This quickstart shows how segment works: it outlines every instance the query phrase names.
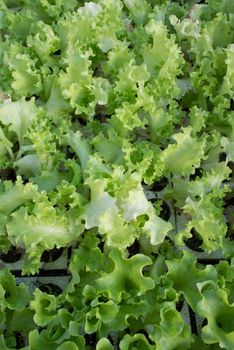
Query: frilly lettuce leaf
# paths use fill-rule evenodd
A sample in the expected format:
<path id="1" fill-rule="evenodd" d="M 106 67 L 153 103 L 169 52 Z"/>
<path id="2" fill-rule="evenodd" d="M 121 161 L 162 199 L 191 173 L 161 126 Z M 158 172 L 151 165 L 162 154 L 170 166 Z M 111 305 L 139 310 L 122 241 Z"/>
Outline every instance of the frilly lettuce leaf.
<path id="1" fill-rule="evenodd" d="M 9 129 L 14 132 L 17 136 L 20 143 L 22 143 L 22 140 L 34 118 L 38 115 L 38 110 L 33 100 L 30 101 L 20 100 L 18 101 L 5 103 L 0 105 L 0 120 L 3 125 L 8 126 L 9 124 Z"/>
<path id="2" fill-rule="evenodd" d="M 40 257 L 43 251 L 47 249 L 52 249 L 54 246 L 61 247 L 65 246 L 70 243 L 79 235 L 83 228 L 71 212 L 67 216 L 63 215 L 53 207 L 53 206 L 42 193 L 41 197 L 38 193 L 38 200 L 32 210 L 32 211 L 25 206 L 22 206 L 12 214 L 6 226 L 9 240 L 13 244 L 21 247 L 25 247 L 28 255 L 24 267 L 24 271 L 34 273 L 37 271 L 40 265 Z"/>
<path id="3" fill-rule="evenodd" d="M 80 131 L 75 132 L 77 133 L 70 133 L 67 137 L 67 143 L 75 152 L 78 156 L 80 160 L 81 165 L 83 174 L 84 179 L 85 177 L 85 173 L 90 154 L 91 154 L 91 148 L 88 141 L 86 139 L 82 138 L 82 135 Z"/>
<path id="4" fill-rule="evenodd" d="M 139 109 L 137 105 L 128 103 L 129 102 L 124 102 L 126 103 L 123 103 L 122 107 L 115 110 L 115 114 L 112 117 L 110 123 L 119 134 L 123 137 L 127 135 L 128 133 L 136 128 L 144 128 L 146 121 L 145 119 L 142 120 L 138 114 L 138 109 Z"/>
<path id="5" fill-rule="evenodd" d="M 139 141 L 132 144 L 124 140 L 122 143 L 122 151 L 124 155 L 125 166 L 141 175 L 143 179 L 146 184 L 151 184 L 162 175 L 165 169 L 165 165 L 164 161 L 160 159 L 161 151 L 156 145 L 149 144 L 151 143 L 144 141 Z"/>
<path id="6" fill-rule="evenodd" d="M 221 88 L 221 93 L 225 93 L 230 94 L 231 97 L 233 97 L 234 92 L 234 45 L 232 44 L 228 46 L 227 50 L 226 48 L 227 56 L 225 63 L 226 61 L 227 69 L 226 74 L 223 81 L 223 85 Z"/>
<path id="7" fill-rule="evenodd" d="M 152 263 L 150 258 L 141 254 L 137 254 L 129 259 L 124 258 L 119 250 L 113 249 L 109 254 L 110 259 L 114 262 L 114 268 L 112 272 L 108 273 L 104 273 L 103 276 L 96 280 L 96 284 L 99 291 L 104 291 L 108 294 L 110 298 L 118 302 L 121 300 L 122 293 L 127 293 L 127 295 L 142 295 L 146 291 L 154 288 L 154 283 L 152 279 L 148 277 L 143 276 L 142 271 L 143 267 Z"/>
<path id="8" fill-rule="evenodd" d="M 49 295 L 46 293 L 41 292 L 39 289 L 36 289 L 34 293 L 34 298 L 30 303 L 30 308 L 35 311 L 34 320 L 36 324 L 40 326 L 44 326 L 53 320 L 56 316 L 57 312 L 56 312 L 59 305 L 55 296 L 53 295 Z"/>
<path id="9" fill-rule="evenodd" d="M 199 234 L 203 241 L 202 247 L 208 252 L 214 251 L 218 249 L 222 244 L 222 240 L 226 233 L 227 229 L 225 222 L 225 218 L 223 216 L 222 211 L 213 204 L 211 200 L 208 195 L 205 199 L 199 202 L 192 201 L 188 196 L 186 203 L 183 210 L 187 213 L 191 213 L 192 219 L 187 225 L 188 233 L 193 226 Z"/>
<path id="10" fill-rule="evenodd" d="M 37 59 L 30 56 L 20 45 L 16 45 L 12 44 L 10 47 L 10 50 L 5 53 L 4 60 L 5 64 L 7 64 L 11 73 L 13 79 L 11 85 L 13 92 L 18 98 L 21 97 L 32 96 L 32 94 L 37 94 L 41 92 L 42 88 L 42 83 L 40 74 L 36 67 Z"/>
<path id="11" fill-rule="evenodd" d="M 79 350 L 79 348 L 75 343 L 70 341 L 66 341 L 57 348 L 59 350 Z"/>
<path id="12" fill-rule="evenodd" d="M 220 347 L 230 350 L 233 348 L 234 336 L 234 331 L 232 323 L 232 317 L 234 305 L 229 302 L 227 293 L 224 290 L 218 289 L 213 286 L 203 291 L 202 292 L 202 300 L 198 303 L 197 308 L 200 315 L 207 318 L 208 324 L 202 328 L 202 339 L 208 344 L 212 344 L 219 343 Z"/>
<path id="13" fill-rule="evenodd" d="M 48 59 L 49 60 L 53 59 L 50 56 L 60 48 L 60 40 L 58 36 L 56 36 L 51 27 L 45 23 L 39 20 L 33 28 L 32 31 L 33 32 L 37 33 L 35 35 L 31 35 L 27 37 L 27 42 L 28 46 L 34 49 L 40 60 L 44 63 L 48 63 Z"/>
<path id="14" fill-rule="evenodd" d="M 66 133 L 69 128 L 64 126 L 59 129 L 55 132 L 53 129 L 53 125 L 47 114 L 43 112 L 38 115 L 38 119 L 33 121 L 32 124 L 25 134 L 24 141 L 17 155 L 14 165 L 20 175 L 27 179 L 30 179 L 33 183 L 38 184 L 39 190 L 44 190 L 49 191 L 54 189 L 59 184 L 62 179 L 67 179 L 66 177 L 67 173 L 61 169 L 61 163 L 65 161 L 65 157 L 62 153 L 58 152 L 58 148 L 63 145 L 63 139 L 61 134 L 62 130 Z"/>
<path id="15" fill-rule="evenodd" d="M 109 182 L 105 179 L 100 180 L 88 181 L 91 191 L 91 201 L 85 207 L 84 213 L 82 217 L 85 221 L 85 226 L 87 230 L 93 227 L 98 227 L 100 233 L 105 235 L 107 240 L 107 244 L 111 246 L 118 246 L 125 247 L 133 242 L 135 238 L 136 234 L 134 231 L 134 227 L 132 227 L 126 223 L 121 212 L 119 205 L 117 205 L 117 199 L 112 197 L 105 188 L 106 188 Z"/>
<path id="16" fill-rule="evenodd" d="M 183 256 L 172 261 L 167 260 L 168 271 L 167 276 L 173 283 L 174 288 L 178 291 L 183 292 L 186 299 L 193 310 L 196 310 L 198 302 L 200 301 L 202 297 L 198 288 L 198 284 L 208 280 L 212 283 L 217 283 L 218 279 L 217 272 L 213 266 L 209 265 L 202 269 L 196 266 L 196 257 L 191 253 L 187 251 L 183 251 Z M 189 270 L 189 274 L 186 272 Z"/>
<path id="17" fill-rule="evenodd" d="M 127 327 L 131 326 L 131 320 L 133 323 L 139 321 L 141 325 L 141 319 L 145 317 L 150 310 L 150 305 L 147 301 L 143 300 L 138 300 L 143 297 L 138 297 L 134 299 L 130 299 L 130 301 L 126 303 L 121 302 L 123 303 L 118 304 L 119 308 L 119 311 L 115 318 L 110 324 L 110 328 L 114 331 L 123 330 Z"/>
<path id="18" fill-rule="evenodd" d="M 12 310 L 20 311 L 24 309 L 28 302 L 30 297 L 28 289 L 26 285 L 22 284 L 21 285 L 17 285 L 14 277 L 9 270 L 5 268 L 0 270 L 0 274 L 1 288 L 0 286 L 1 293 L 0 291 L 1 297 L 1 313 L 6 308 L 8 308 Z"/>
<path id="19" fill-rule="evenodd" d="M 166 26 L 159 22 L 157 22 L 151 19 L 148 23 L 146 27 L 147 32 L 152 35 L 153 41 L 153 46 L 145 46 L 143 54 L 144 61 L 151 76 L 151 78 L 158 77 L 159 80 L 165 73 L 164 79 L 168 77 L 170 80 L 173 74 L 178 74 L 180 70 L 180 66 L 183 61 L 180 55 L 180 48 L 176 45 L 173 37 L 169 38 Z M 157 57 L 156 60 L 153 58 Z M 157 44 L 160 43 L 160 46 Z"/>
<path id="20" fill-rule="evenodd" d="M 84 270 L 87 272 L 92 272 L 97 271 L 97 272 L 103 268 L 104 264 L 104 257 L 99 248 L 98 245 L 100 242 L 95 236 L 95 235 L 88 231 L 84 238 L 79 247 L 75 252 L 74 250 L 73 258 L 72 263 L 71 261 L 70 268 L 73 273 L 76 266 L 77 266 L 76 272 L 82 271 Z"/>
<path id="21" fill-rule="evenodd" d="M 85 330 L 87 334 L 93 333 L 101 328 L 103 323 L 107 328 L 115 318 L 118 312 L 118 306 L 112 301 L 110 300 L 106 302 L 97 303 L 96 305 L 93 303 L 91 311 L 87 312 L 86 317 L 85 326 Z"/>
<path id="22" fill-rule="evenodd" d="M 199 166 L 201 161 L 204 157 L 205 139 L 199 141 L 191 136 L 192 131 L 191 126 L 183 129 L 182 133 L 174 134 L 173 138 L 176 142 L 176 144 L 171 144 L 164 150 L 162 154 L 162 158 L 164 161 L 168 170 L 169 171 L 175 173 L 175 174 L 186 175 L 193 172 L 195 167 Z"/>
<path id="23" fill-rule="evenodd" d="M 140 349 L 151 350 L 155 347 L 151 345 L 150 345 L 147 340 L 145 336 L 142 334 L 136 334 L 133 336 L 131 336 L 127 334 L 127 336 L 126 334 L 122 340 L 121 340 L 119 345 L 121 350 L 128 350 L 134 347 L 134 349 Z"/>
<path id="24" fill-rule="evenodd" d="M 112 350 L 114 349 L 112 345 L 108 339 L 107 338 L 103 338 L 99 340 L 96 347 L 96 350 Z"/>
<path id="25" fill-rule="evenodd" d="M 39 244 L 45 242 L 45 238 L 47 237 L 45 245 L 49 248 L 52 248 L 54 245 L 54 240 L 53 235 L 57 236 L 58 240 L 57 242 L 58 246 L 64 245 L 67 240 L 72 240 L 72 235 L 69 231 L 68 227 L 68 223 L 65 217 L 60 219 L 57 217 L 56 212 L 53 208 L 39 208 L 35 210 L 35 215 L 28 215 L 27 210 L 23 207 L 12 214 L 12 219 L 7 226 L 8 235 L 10 240 L 16 243 L 20 246 L 25 245 L 29 250 L 32 244 L 34 245 Z M 19 230 L 19 222 L 21 221 L 20 225 L 21 229 Z M 17 233 L 18 230 L 20 233 Z M 36 239 L 34 238 L 39 237 Z"/>
<path id="26" fill-rule="evenodd" d="M 147 234 L 150 238 L 150 243 L 153 245 L 157 245 L 161 243 L 162 243 L 168 232 L 170 232 L 173 228 L 172 224 L 168 222 L 165 221 L 158 216 L 157 216 L 153 207 L 151 207 L 147 212 L 147 214 L 149 218 L 146 222 L 142 229 L 143 229 L 143 231 L 147 233 Z"/>
<path id="27" fill-rule="evenodd" d="M 120 198 L 118 202 L 120 207 L 123 211 L 124 213 L 124 217 L 127 222 L 134 220 L 139 216 L 145 214 L 148 210 L 150 206 L 150 204 L 146 198 L 146 197 L 142 188 L 138 188 L 140 189 L 130 190 L 126 198 Z"/>
<path id="28" fill-rule="evenodd" d="M 112 129 L 108 129 L 107 131 L 107 135 L 104 135 L 101 131 L 92 141 L 92 142 L 95 148 L 98 152 L 103 158 L 106 162 L 114 162 L 117 164 L 122 163 L 123 158 L 122 145 L 122 138 L 118 136 L 116 132 Z"/>
<path id="29" fill-rule="evenodd" d="M 226 161 L 229 162 L 227 161 L 232 161 L 233 163 L 234 159 L 234 150 L 233 152 L 234 141 L 230 141 L 225 137 L 224 136 L 221 140 L 222 147 L 223 149 L 227 154 L 227 155 Z"/>
<path id="30" fill-rule="evenodd" d="M 129 10 L 129 14 L 136 24 L 144 24 L 147 20 L 148 16 L 150 12 L 150 5 L 145 0 L 141 1 L 137 0 L 124 0 L 124 3 L 128 10 Z"/>
<path id="31" fill-rule="evenodd" d="M 62 92 L 59 85 L 58 79 L 59 78 L 55 76 L 53 79 L 46 104 L 47 111 L 48 115 L 52 117 L 53 119 L 57 117 L 59 113 L 63 115 L 66 112 L 70 112 L 72 109 L 70 105 L 65 99 L 62 95 Z"/>
<path id="32" fill-rule="evenodd" d="M 105 190 L 106 185 L 107 185 L 106 181 L 100 180 L 96 180 L 90 185 L 91 191 L 91 201 L 87 206 L 85 211 L 84 218 L 86 222 L 85 226 L 88 229 L 99 225 L 103 214 L 110 212 L 112 217 L 118 215 L 118 208 L 116 205 L 116 199 L 110 196 Z"/>
<path id="33" fill-rule="evenodd" d="M 151 244 L 156 245 L 162 242 L 168 232 L 172 229 L 172 225 L 158 217 L 152 204 L 147 200 L 140 182 L 140 178 L 138 174 L 128 176 L 120 171 L 118 174 L 116 167 L 116 173 L 111 174 L 114 179 L 116 176 L 119 182 L 119 186 L 115 188 L 111 188 L 113 181 L 110 177 L 109 172 L 107 177 L 102 180 L 95 180 L 91 182 L 89 178 L 85 181 L 89 184 L 91 191 L 91 201 L 85 207 L 83 217 L 86 229 L 98 227 L 100 233 L 106 235 L 107 245 L 114 246 L 125 247 L 132 244 L 137 235 L 135 228 L 129 224 L 136 222 L 137 218 L 142 215 L 146 215 L 145 223 L 142 227 L 142 232 L 147 234 L 150 238 Z M 109 194 L 114 191 L 115 197 Z"/>
<path id="34" fill-rule="evenodd" d="M 68 54 L 67 60 L 68 64 L 66 72 L 61 72 L 59 76 L 59 84 L 64 98 L 69 100 L 71 107 L 76 109 L 76 114 L 83 113 L 88 114 L 93 112 L 94 106 L 94 96 L 91 90 L 92 77 L 90 69 L 91 63 L 90 57 L 94 54 L 90 50 L 84 53 L 77 48 L 73 46 Z"/>
<path id="35" fill-rule="evenodd" d="M 13 143 L 5 136 L 4 132 L 0 126 L 0 142 L 1 140 L 0 149 L 1 160 L 0 163 L 1 165 L 4 169 L 5 164 L 7 164 L 7 162 L 6 158 L 7 154 L 13 159 L 14 157 L 14 153 L 13 155 L 12 149 Z"/>
<path id="36" fill-rule="evenodd" d="M 0 208 L 1 206 L 0 212 L 1 212 L 7 215 L 11 214 L 13 211 L 25 203 L 34 199 L 36 199 L 37 195 L 37 186 L 30 183 L 24 185 L 22 179 L 19 176 L 14 186 L 11 182 L 5 182 L 4 185 L 5 189 L 3 193 L 1 193 L 0 200 Z"/>
<path id="37" fill-rule="evenodd" d="M 42 252 L 58 247 L 73 247 L 67 270 L 72 278 L 59 296 L 44 293 L 38 289 L 30 294 L 20 278 L 16 281 L 7 269 L 0 269 L 0 348 L 6 350 L 21 347 L 17 340 L 17 331 L 25 337 L 24 350 L 89 350 L 138 349 L 189 350 L 232 349 L 234 336 L 232 322 L 234 295 L 233 249 L 231 211 L 234 132 L 233 111 L 233 26 L 234 6 L 231 0 L 207 0 L 205 5 L 195 1 L 111 0 L 84 1 L 68 0 L 0 0 L 0 66 L 0 235 L 1 259 L 9 249 L 10 244 L 27 251 L 22 263 L 13 265 L 22 267 L 22 275 L 36 273 L 40 267 Z M 217 264 L 204 266 L 185 244 L 194 232 L 201 239 L 202 257 L 213 252 L 222 254 L 223 260 Z M 196 313 L 197 319 L 206 318 L 207 322 L 195 336 L 183 318 L 183 311 L 190 308 Z M 170 204 L 171 214 L 169 221 L 162 220 L 160 211 L 163 201 Z M 184 310 L 178 312 L 177 302 L 185 298 Z"/>
<path id="38" fill-rule="evenodd" d="M 171 350 L 175 348 L 175 346 L 182 349 L 187 349 L 193 341 L 193 337 L 190 332 L 188 325 L 184 321 L 180 313 L 176 310 L 172 308 L 164 306 L 166 307 L 161 307 L 160 312 L 160 321 L 159 325 L 149 325 L 148 329 L 150 337 L 159 347 L 167 350 Z"/>
<path id="39" fill-rule="evenodd" d="M 43 346 L 43 349 L 48 350 L 58 350 L 56 349 L 65 350 L 85 350 L 85 342 L 83 336 L 72 337 L 70 338 L 70 337 L 68 333 L 65 329 L 60 327 L 59 329 L 58 327 L 56 334 L 53 334 L 53 329 L 50 329 L 49 332 L 43 331 L 39 334 L 38 330 L 34 330 L 29 333 L 29 339 L 30 349 L 35 350 L 39 347 Z M 72 340 L 66 340 L 69 339 L 69 338 Z"/>

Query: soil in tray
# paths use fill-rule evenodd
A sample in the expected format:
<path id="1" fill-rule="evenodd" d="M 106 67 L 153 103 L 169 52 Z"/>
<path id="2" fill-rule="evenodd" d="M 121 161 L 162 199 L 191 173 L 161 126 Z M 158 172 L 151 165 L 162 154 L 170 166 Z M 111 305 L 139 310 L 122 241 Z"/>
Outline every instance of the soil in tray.
<path id="1" fill-rule="evenodd" d="M 185 299 L 181 298 L 176 302 L 176 310 L 180 312 L 182 309 L 184 304 L 184 300 Z"/>
<path id="2" fill-rule="evenodd" d="M 135 240 L 133 244 L 127 248 L 128 254 L 128 258 L 132 257 L 134 255 L 138 254 L 140 251 L 140 244 L 138 240 Z"/>
<path id="3" fill-rule="evenodd" d="M 16 173 L 14 169 L 12 168 L 7 168 L 5 169 L 0 169 L 0 177 L 3 181 L 8 180 L 10 180 L 14 182 L 16 181 Z"/>
<path id="4" fill-rule="evenodd" d="M 47 283 L 45 284 L 41 284 L 39 287 L 39 288 L 42 292 L 46 292 L 48 294 L 57 296 L 58 295 L 62 293 L 62 289 L 58 286 L 52 283 Z"/>
<path id="5" fill-rule="evenodd" d="M 203 172 L 202 168 L 196 168 L 194 174 L 191 174 L 189 178 L 190 178 L 190 181 L 192 181 L 196 179 L 198 176 L 199 178 L 202 177 Z"/>
<path id="6" fill-rule="evenodd" d="M 84 336 L 86 343 L 86 345 L 92 346 L 96 346 L 97 341 L 96 337 L 96 333 L 91 333 L 93 334 L 85 334 Z"/>
<path id="7" fill-rule="evenodd" d="M 228 228 L 226 236 L 228 239 L 233 241 L 234 239 L 234 198 L 232 195 L 232 197 L 228 199 L 225 201 L 224 210 L 224 214 L 226 218 L 227 228 Z"/>
<path id="8" fill-rule="evenodd" d="M 0 258 L 3 262 L 8 263 L 14 263 L 20 260 L 21 260 L 22 257 L 24 253 L 24 250 L 22 248 L 18 248 L 12 245 L 7 253 L 2 253 L 0 254 Z"/>
<path id="9" fill-rule="evenodd" d="M 161 218 L 166 221 L 169 221 L 171 214 L 171 210 L 168 204 L 164 201 L 163 201 L 161 205 L 161 210 L 159 216 Z M 157 201 L 157 198 L 153 198 L 151 199 L 148 200 L 153 204 Z"/>
<path id="10" fill-rule="evenodd" d="M 171 215 L 171 211 L 169 206 L 164 200 L 161 206 L 161 211 L 159 215 L 159 217 L 166 221 L 168 221 L 169 220 Z"/>
<path id="11" fill-rule="evenodd" d="M 168 183 L 168 179 L 165 177 L 162 178 L 162 179 L 154 183 L 153 186 L 152 190 L 157 192 L 161 191 L 166 187 Z"/>
<path id="12" fill-rule="evenodd" d="M 16 349 L 20 349 L 25 347 L 25 340 L 23 335 L 19 332 L 15 332 L 14 335 L 15 335 L 16 343 Z"/>
<path id="13" fill-rule="evenodd" d="M 199 238 L 199 236 L 197 232 L 193 227 L 190 232 L 192 235 L 192 237 L 191 237 L 185 241 L 186 246 L 193 250 L 197 252 L 203 252 L 203 251 L 200 247 L 203 241 Z"/>
<path id="14" fill-rule="evenodd" d="M 63 249 L 64 248 L 53 248 L 52 250 L 48 250 L 44 251 L 41 257 L 41 261 L 44 262 L 48 263 L 52 262 L 56 260 L 62 255 Z"/>

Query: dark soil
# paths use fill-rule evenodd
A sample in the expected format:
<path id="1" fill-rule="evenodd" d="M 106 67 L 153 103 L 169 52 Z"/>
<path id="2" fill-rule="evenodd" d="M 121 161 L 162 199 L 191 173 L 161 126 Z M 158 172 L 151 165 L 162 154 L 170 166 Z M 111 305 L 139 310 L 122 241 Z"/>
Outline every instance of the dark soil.
<path id="1" fill-rule="evenodd" d="M 39 288 L 42 292 L 46 292 L 48 294 L 56 296 L 62 293 L 62 289 L 58 286 L 52 283 L 49 283 L 45 284 L 41 284 L 39 287 Z"/>
<path id="2" fill-rule="evenodd" d="M 196 168 L 194 174 L 191 174 L 189 178 L 190 178 L 190 181 L 192 181 L 196 179 L 196 177 L 197 177 L 201 178 L 203 173 L 202 168 Z"/>
<path id="3" fill-rule="evenodd" d="M 160 191 L 161 191 L 166 187 L 168 183 L 168 179 L 165 177 L 162 178 L 162 179 L 154 183 L 153 186 L 152 190 L 155 191 L 159 192 Z"/>
<path id="4" fill-rule="evenodd" d="M 20 260 L 21 260 L 24 250 L 23 252 L 22 248 L 18 248 L 12 245 L 7 253 L 2 253 L 0 254 L 0 258 L 3 262 L 8 263 L 14 263 Z"/>
<path id="5" fill-rule="evenodd" d="M 186 246 L 193 250 L 197 252 L 203 252 L 203 251 L 200 247 L 203 241 L 200 239 L 198 234 L 196 230 L 195 229 L 191 229 L 191 231 L 192 237 L 191 237 L 185 241 Z"/>
<path id="6" fill-rule="evenodd" d="M 41 257 L 41 261 L 47 263 L 52 262 L 56 260 L 62 255 L 63 249 L 64 248 L 53 248 L 52 250 L 48 250 L 44 251 Z"/>
<path id="7" fill-rule="evenodd" d="M 138 240 L 135 240 L 133 244 L 127 248 L 128 254 L 128 258 L 132 257 L 134 255 L 138 254 L 140 251 L 140 244 Z"/>
<path id="8" fill-rule="evenodd" d="M 176 304 L 176 310 L 180 312 L 182 310 L 184 303 L 184 299 L 181 299 L 177 301 Z"/>
<path id="9" fill-rule="evenodd" d="M 93 334 L 85 334 L 84 336 L 86 343 L 86 345 L 92 346 L 96 346 L 97 342 L 97 340 L 96 333 L 91 333 Z"/>
<path id="10" fill-rule="evenodd" d="M 0 177 L 3 181 L 10 180 L 14 182 L 16 181 L 16 174 L 15 169 L 11 168 L 8 168 L 4 169 L 0 169 Z"/>
<path id="11" fill-rule="evenodd" d="M 164 200 L 161 206 L 161 211 L 159 215 L 159 217 L 166 221 L 168 221 L 169 220 L 171 215 L 171 211 L 169 206 Z"/>
<path id="12" fill-rule="evenodd" d="M 20 349 L 24 347 L 25 347 L 25 340 L 23 336 L 20 332 L 15 332 L 14 335 L 15 335 L 16 343 L 16 349 Z"/>

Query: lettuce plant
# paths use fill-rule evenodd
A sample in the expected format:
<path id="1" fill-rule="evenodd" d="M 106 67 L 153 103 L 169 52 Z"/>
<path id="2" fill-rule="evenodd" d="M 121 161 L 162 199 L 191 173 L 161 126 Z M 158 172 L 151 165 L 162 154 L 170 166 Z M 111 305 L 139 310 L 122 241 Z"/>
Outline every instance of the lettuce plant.
<path id="1" fill-rule="evenodd" d="M 35 0 L 0 0 L 0 248 L 0 349 L 5 350 L 13 349 L 34 350 L 82 350 L 86 349 L 107 350 L 166 350 L 221 349 L 234 350 L 234 271 L 233 216 L 234 112 L 234 2 L 229 0 L 184 1 L 154 0 Z M 68 262 L 69 282 L 60 294 L 29 287 L 27 280 L 41 272 L 43 252 L 65 247 L 72 252 Z M 13 271 L 6 267 L 3 258 L 13 246 L 25 252 L 20 279 L 16 280 Z M 190 325 L 185 309 L 202 323 L 199 329 Z"/>

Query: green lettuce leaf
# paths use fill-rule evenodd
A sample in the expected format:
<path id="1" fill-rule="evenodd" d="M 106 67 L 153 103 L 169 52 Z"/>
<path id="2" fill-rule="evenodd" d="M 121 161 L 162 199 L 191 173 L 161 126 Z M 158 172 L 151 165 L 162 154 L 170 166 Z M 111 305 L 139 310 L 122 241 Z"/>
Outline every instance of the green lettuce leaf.
<path id="1" fill-rule="evenodd" d="M 154 288 L 154 283 L 152 279 L 148 277 L 143 276 L 142 271 L 143 267 L 152 263 L 150 258 L 141 254 L 137 254 L 129 259 L 123 257 L 119 250 L 113 249 L 109 254 L 110 259 L 114 262 L 114 268 L 112 272 L 108 273 L 103 273 L 103 276 L 96 280 L 97 287 L 99 291 L 105 291 L 109 296 L 109 297 L 119 303 L 123 294 L 127 293 L 127 295 L 140 295 L 144 294 L 148 290 Z"/>

